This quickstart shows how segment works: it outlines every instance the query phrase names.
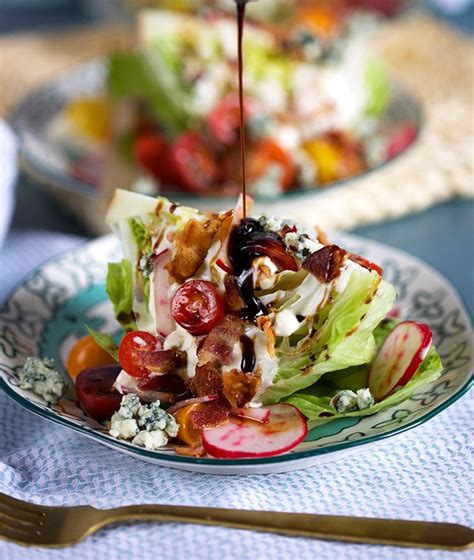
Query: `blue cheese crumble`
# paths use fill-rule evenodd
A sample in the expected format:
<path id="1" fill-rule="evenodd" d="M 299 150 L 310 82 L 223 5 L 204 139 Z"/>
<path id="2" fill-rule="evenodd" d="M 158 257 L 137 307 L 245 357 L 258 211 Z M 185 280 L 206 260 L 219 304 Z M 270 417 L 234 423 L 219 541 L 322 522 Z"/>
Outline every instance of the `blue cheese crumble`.
<path id="1" fill-rule="evenodd" d="M 27 390 L 31 390 L 36 394 L 44 399 L 47 403 L 57 403 L 61 397 L 66 393 L 66 385 L 62 377 L 55 368 L 54 360 L 46 358 L 42 359 L 33 357 L 28 357 L 23 367 L 19 372 L 20 388 Z"/>
<path id="2" fill-rule="evenodd" d="M 118 439 L 130 440 L 134 444 L 151 450 L 155 450 L 164 446 L 168 443 L 168 439 L 177 436 L 179 427 L 174 417 L 160 407 L 160 402 L 156 401 L 150 404 L 142 405 L 137 395 L 129 394 L 122 397 L 120 409 L 112 416 L 111 421 L 110 435 Z"/>
<path id="3" fill-rule="evenodd" d="M 369 388 L 364 388 L 355 392 L 351 390 L 341 390 L 330 400 L 330 405 L 334 407 L 338 413 L 344 413 L 367 409 L 374 405 L 375 402 Z"/>

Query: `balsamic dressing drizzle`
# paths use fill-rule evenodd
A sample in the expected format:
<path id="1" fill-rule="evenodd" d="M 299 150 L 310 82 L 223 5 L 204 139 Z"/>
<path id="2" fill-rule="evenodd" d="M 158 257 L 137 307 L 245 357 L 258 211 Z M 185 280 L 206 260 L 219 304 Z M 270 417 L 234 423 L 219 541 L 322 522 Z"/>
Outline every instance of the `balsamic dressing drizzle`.
<path id="1" fill-rule="evenodd" d="M 253 340 L 246 335 L 241 335 L 240 340 L 242 351 L 242 355 L 241 364 L 240 368 L 242 372 L 250 373 L 253 372 L 256 364 L 256 359 Z"/>
<path id="2" fill-rule="evenodd" d="M 238 46 L 238 65 L 239 87 L 239 98 L 240 120 L 240 135 L 241 157 L 242 192 L 243 198 L 243 218 L 245 219 L 247 214 L 246 209 L 246 170 L 245 147 L 244 113 L 243 98 L 243 35 L 245 12 L 246 5 L 248 0 L 235 0 L 237 7 Z"/>

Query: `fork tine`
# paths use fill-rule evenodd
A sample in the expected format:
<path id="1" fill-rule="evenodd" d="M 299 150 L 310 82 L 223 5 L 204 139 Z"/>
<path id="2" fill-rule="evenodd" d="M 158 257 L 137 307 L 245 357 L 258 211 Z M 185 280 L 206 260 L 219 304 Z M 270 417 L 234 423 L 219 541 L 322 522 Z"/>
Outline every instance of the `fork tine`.
<path id="1" fill-rule="evenodd" d="M 19 512 L 8 507 L 0 503 L 0 519 L 4 519 L 16 522 L 17 523 L 37 526 L 42 524 L 43 517 L 31 516 L 28 515 L 24 512 Z"/>
<path id="2" fill-rule="evenodd" d="M 45 515 L 41 508 L 45 506 L 40 506 L 33 504 L 27 503 L 2 493 L 0 493 L 0 505 L 5 506 L 14 512 L 21 513 L 21 515 L 26 514 L 36 518 L 40 518 Z"/>
<path id="3" fill-rule="evenodd" d="M 23 525 L 25 524 L 20 525 L 14 521 L 4 518 L 0 517 L 0 532 L 4 529 L 8 529 L 13 531 L 17 531 L 28 535 L 36 531 L 37 527 L 33 525 Z"/>
<path id="4" fill-rule="evenodd" d="M 37 531 L 32 530 L 28 530 L 23 527 L 19 527 L 12 524 L 8 524 L 3 521 L 5 520 L 0 520 L 0 537 L 9 539 L 15 541 L 25 543 L 30 542 L 31 538 Z"/>

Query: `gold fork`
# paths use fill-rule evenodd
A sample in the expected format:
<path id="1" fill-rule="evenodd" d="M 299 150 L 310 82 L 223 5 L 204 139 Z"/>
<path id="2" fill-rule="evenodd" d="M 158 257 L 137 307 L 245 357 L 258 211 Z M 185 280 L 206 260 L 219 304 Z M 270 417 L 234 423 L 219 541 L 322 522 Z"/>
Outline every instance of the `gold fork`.
<path id="1" fill-rule="evenodd" d="M 101 510 L 88 506 L 54 507 L 31 504 L 0 493 L 0 537 L 22 545 L 48 547 L 64 547 L 77 543 L 106 525 L 128 521 L 150 521 L 192 523 L 266 532 L 295 536 L 350 542 L 413 547 L 439 548 L 450 550 L 462 550 L 473 546 L 474 531 L 468 527 L 456 524 L 386 519 L 363 518 L 296 513 L 226 509 L 202 507 L 155 505 L 128 506 L 105 510 Z"/>

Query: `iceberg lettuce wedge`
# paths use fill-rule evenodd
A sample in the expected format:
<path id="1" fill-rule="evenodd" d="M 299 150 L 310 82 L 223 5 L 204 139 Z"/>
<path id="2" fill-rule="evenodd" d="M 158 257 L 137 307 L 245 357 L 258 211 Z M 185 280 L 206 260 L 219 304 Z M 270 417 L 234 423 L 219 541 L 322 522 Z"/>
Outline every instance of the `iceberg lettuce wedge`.
<path id="1" fill-rule="evenodd" d="M 347 417 L 368 416 L 396 405 L 410 398 L 417 389 L 436 380 L 441 374 L 443 367 L 439 355 L 433 345 L 413 376 L 407 384 L 389 396 L 367 408 L 359 410 L 338 413 L 332 405 L 331 400 L 337 392 L 342 389 L 354 391 L 367 387 L 367 381 L 370 368 L 370 363 L 340 371 L 336 371 L 326 376 L 317 384 L 295 393 L 289 397 L 285 401 L 297 407 L 315 426 L 339 418 Z M 380 347 L 385 338 L 398 322 L 395 321 L 385 321 L 374 331 L 374 338 L 377 342 L 377 347 Z"/>

